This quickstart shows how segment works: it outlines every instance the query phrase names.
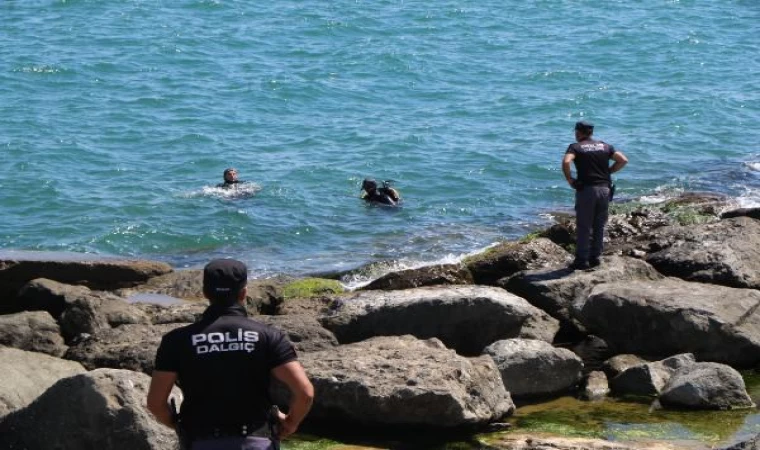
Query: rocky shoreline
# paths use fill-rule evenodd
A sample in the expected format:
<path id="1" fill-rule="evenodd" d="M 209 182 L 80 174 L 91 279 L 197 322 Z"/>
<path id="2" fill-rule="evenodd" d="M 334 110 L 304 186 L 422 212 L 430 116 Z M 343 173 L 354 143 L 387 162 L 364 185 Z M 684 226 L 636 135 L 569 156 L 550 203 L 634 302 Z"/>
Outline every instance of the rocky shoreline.
<path id="1" fill-rule="evenodd" d="M 573 395 L 590 401 L 632 396 L 651 400 L 656 407 L 683 410 L 728 410 L 756 408 L 737 369 L 760 369 L 760 215 L 758 210 L 726 210 L 727 199 L 708 195 L 687 195 L 661 205 L 622 204 L 611 218 L 603 266 L 593 270 L 573 272 L 566 267 L 572 259 L 574 227 L 569 219 L 517 241 L 502 243 L 457 264 L 432 266 L 386 274 L 357 291 L 345 292 L 336 280 L 282 278 L 250 281 L 247 308 L 258 319 L 287 332 L 316 388 L 315 406 L 307 421 L 314 423 L 334 421 L 383 429 L 456 430 L 469 433 L 498 430 L 516 410 L 515 403 Z M 172 432 L 156 423 L 143 406 L 158 340 L 167 331 L 194 321 L 203 310 L 200 270 L 178 270 L 159 262 L 80 257 L 42 258 L 33 253 L 8 251 L 0 255 L 0 447 L 12 449 L 79 448 L 120 449 L 170 449 L 177 444 Z M 679 448 L 671 443 L 625 443 L 525 435 L 508 431 L 488 440 L 488 449 Z M 733 450 L 760 448 L 760 436 L 729 447 Z M 160 295 L 166 305 L 134 301 Z M 284 404 L 282 392 L 274 386 L 275 397 Z"/>

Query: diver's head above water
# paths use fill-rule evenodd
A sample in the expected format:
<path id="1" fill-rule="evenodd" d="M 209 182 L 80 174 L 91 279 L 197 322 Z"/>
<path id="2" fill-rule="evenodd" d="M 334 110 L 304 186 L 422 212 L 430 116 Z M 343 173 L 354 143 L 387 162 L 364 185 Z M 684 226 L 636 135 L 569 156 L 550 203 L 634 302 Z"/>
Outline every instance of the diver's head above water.
<path id="1" fill-rule="evenodd" d="M 236 169 L 234 168 L 229 168 L 225 169 L 223 174 L 224 182 L 227 183 L 234 183 L 238 181 L 238 173 Z"/>
<path id="2" fill-rule="evenodd" d="M 363 180 L 362 186 L 362 190 L 363 190 L 369 194 L 370 194 L 374 193 L 377 189 L 378 185 L 376 181 L 374 179 L 368 178 Z"/>

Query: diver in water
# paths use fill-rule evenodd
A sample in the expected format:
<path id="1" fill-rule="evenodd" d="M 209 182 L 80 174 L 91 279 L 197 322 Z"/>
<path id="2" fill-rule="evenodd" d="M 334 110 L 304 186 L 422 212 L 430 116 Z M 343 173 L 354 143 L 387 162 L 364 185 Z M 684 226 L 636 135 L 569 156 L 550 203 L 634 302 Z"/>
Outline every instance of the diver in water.
<path id="1" fill-rule="evenodd" d="M 382 187 L 378 187 L 378 183 L 373 179 L 365 179 L 362 184 L 362 189 L 363 193 L 361 198 L 370 203 L 374 203 L 391 206 L 397 206 L 401 200 L 399 192 L 390 186 L 388 181 L 383 181 Z"/>
<path id="2" fill-rule="evenodd" d="M 217 188 L 222 188 L 226 189 L 235 188 L 236 185 L 246 183 L 238 179 L 238 171 L 234 168 L 228 168 L 224 170 L 223 176 L 224 182 L 217 185 Z"/>

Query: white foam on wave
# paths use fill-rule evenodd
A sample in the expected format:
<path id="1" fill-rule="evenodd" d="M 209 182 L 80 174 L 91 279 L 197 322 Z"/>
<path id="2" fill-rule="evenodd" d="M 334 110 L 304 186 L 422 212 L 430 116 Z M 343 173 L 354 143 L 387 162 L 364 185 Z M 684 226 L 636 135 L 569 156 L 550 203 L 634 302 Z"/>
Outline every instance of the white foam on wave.
<path id="1" fill-rule="evenodd" d="M 233 199 L 248 198 L 253 196 L 257 193 L 262 190 L 261 186 L 252 182 L 241 183 L 232 188 L 224 188 L 213 186 L 205 186 L 200 189 L 183 194 L 181 196 L 187 198 L 210 197 L 224 199 Z"/>
<path id="2" fill-rule="evenodd" d="M 760 172 L 760 162 L 745 162 L 744 165 L 750 170 L 756 172 Z"/>
<path id="3" fill-rule="evenodd" d="M 760 207 L 760 189 L 745 188 L 741 194 L 735 198 L 739 208 L 755 208 Z"/>
<path id="4" fill-rule="evenodd" d="M 488 248 L 492 247 L 499 244 L 495 243 L 468 253 L 460 254 L 455 254 L 451 253 L 432 261 L 426 261 L 410 259 L 405 259 L 382 262 L 372 264 L 369 270 L 360 274 L 354 274 L 343 278 L 340 281 L 347 290 L 352 291 L 366 286 L 375 280 L 384 276 L 390 273 L 406 270 L 417 269 L 424 267 L 448 264 L 457 264 L 462 262 L 465 258 L 482 252 Z"/>
<path id="5" fill-rule="evenodd" d="M 665 186 L 657 186 L 651 194 L 642 196 L 637 200 L 640 202 L 646 204 L 655 204 L 664 202 L 677 197 L 684 193 L 684 189 L 671 186 L 663 185 Z"/>

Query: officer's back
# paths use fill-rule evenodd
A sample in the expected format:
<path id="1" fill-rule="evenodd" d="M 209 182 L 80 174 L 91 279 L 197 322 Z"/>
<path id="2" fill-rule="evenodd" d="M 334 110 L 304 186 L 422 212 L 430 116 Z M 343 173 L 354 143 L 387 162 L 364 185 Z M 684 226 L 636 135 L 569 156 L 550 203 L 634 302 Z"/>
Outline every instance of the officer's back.
<path id="1" fill-rule="evenodd" d="M 216 260 L 209 263 L 204 270 L 204 294 L 212 302 L 199 322 L 172 331 L 164 336 L 157 352 L 155 369 L 148 398 L 148 407 L 160 421 L 169 426 L 178 427 L 181 436 L 189 441 L 188 448 L 195 450 L 206 449 L 260 449 L 270 448 L 272 441 L 277 439 L 268 426 L 268 418 L 278 422 L 281 434 L 285 436 L 294 432 L 308 411 L 313 397 L 313 389 L 296 357 L 295 349 L 282 332 L 248 318 L 244 306 L 246 295 L 247 269 L 243 263 L 233 260 Z M 284 382 L 291 392 L 292 398 L 288 414 L 270 418 L 271 402 L 268 393 L 272 375 Z M 167 398 L 175 381 L 183 391 L 184 399 L 178 420 L 167 406 Z"/>

